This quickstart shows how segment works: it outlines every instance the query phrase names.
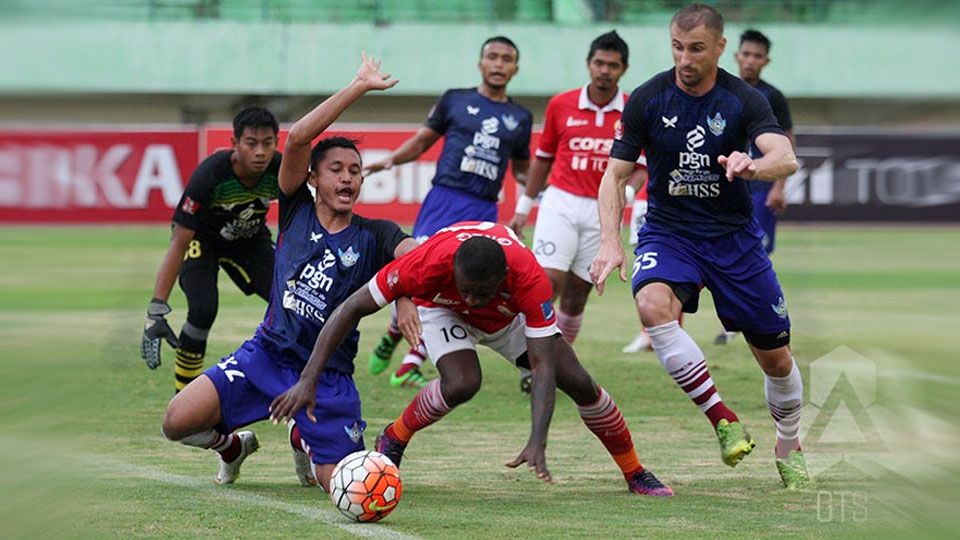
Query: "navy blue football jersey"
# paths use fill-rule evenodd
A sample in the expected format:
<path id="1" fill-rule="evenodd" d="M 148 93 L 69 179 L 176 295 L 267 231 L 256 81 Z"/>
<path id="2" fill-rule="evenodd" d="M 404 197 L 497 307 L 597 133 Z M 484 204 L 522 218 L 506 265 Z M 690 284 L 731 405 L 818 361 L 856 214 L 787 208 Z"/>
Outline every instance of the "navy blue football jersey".
<path id="1" fill-rule="evenodd" d="M 715 87 L 703 96 L 695 97 L 684 92 L 675 84 L 675 69 L 657 74 L 634 91 L 627 102 L 611 153 L 612 157 L 634 163 L 645 149 L 649 173 L 647 227 L 674 232 L 691 237 L 710 238 L 741 229 L 751 222 L 751 198 L 745 181 L 738 177 L 729 183 L 717 158 L 735 151 L 746 151 L 747 144 L 763 133 L 783 133 L 766 100 L 742 80 L 720 69 Z"/>
<path id="2" fill-rule="evenodd" d="M 478 92 L 476 88 L 463 89 L 453 89 L 446 91 L 431 111 L 425 125 L 444 136 L 444 144 L 432 183 L 464 191 L 488 200 L 496 201 L 510 159 L 525 160 L 531 155 L 529 149 L 532 124 L 532 115 L 530 111 L 509 99 L 505 102 L 492 101 Z"/>
<path id="3" fill-rule="evenodd" d="M 333 310 L 359 288 L 367 284 L 381 267 L 392 260 L 397 245 L 408 236 L 392 221 L 373 220 L 354 215 L 350 225 L 342 231 L 332 234 L 323 228 L 316 216 L 313 198 L 305 184 L 290 197 L 280 194 L 280 220 L 271 297 L 264 320 L 257 331 L 257 339 L 272 349 L 279 363 L 302 369 L 308 360 L 320 331 Z M 357 351 L 359 333 L 355 327 L 329 360 L 324 369 L 345 373 L 354 373 L 353 360 Z"/>
<path id="4" fill-rule="evenodd" d="M 773 113 L 784 132 L 793 128 L 792 118 L 786 98 L 777 88 L 761 79 L 752 87 L 756 90 L 761 93 L 771 106 Z M 757 180 L 748 182 L 749 186 L 751 192 L 768 192 L 773 184 L 770 182 Z M 754 144 L 750 145 L 750 155 L 755 158 L 762 156 L 762 154 Z"/>

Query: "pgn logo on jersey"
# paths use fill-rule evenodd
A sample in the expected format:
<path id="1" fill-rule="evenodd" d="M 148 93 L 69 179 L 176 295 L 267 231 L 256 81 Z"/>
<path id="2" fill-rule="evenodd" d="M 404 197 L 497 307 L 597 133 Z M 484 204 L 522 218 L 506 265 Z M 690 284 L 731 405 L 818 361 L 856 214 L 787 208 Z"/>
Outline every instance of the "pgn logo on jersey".
<path id="1" fill-rule="evenodd" d="M 722 117 L 718 111 L 715 116 L 711 119 L 708 115 L 707 120 L 708 128 L 710 129 L 711 133 L 718 137 L 722 135 L 726 125 L 726 120 L 722 118 Z"/>
<path id="2" fill-rule="evenodd" d="M 495 117 L 491 117 L 486 119 L 482 120 L 481 124 L 481 128 L 484 133 L 488 134 L 492 134 L 498 132 L 500 120 Z"/>
<path id="3" fill-rule="evenodd" d="M 354 252 L 352 246 L 348 246 L 348 248 L 346 252 L 338 248 L 338 253 L 342 264 L 346 267 L 351 267 L 356 264 L 360 257 L 360 253 Z"/>
<path id="4" fill-rule="evenodd" d="M 687 142 L 686 146 L 689 152 L 679 152 L 679 167 L 695 170 L 711 166 L 711 161 L 709 155 L 696 152 L 695 150 L 703 146 L 705 142 L 705 130 L 702 126 L 698 125 L 693 129 L 686 133 Z"/>
<path id="5" fill-rule="evenodd" d="M 336 258 L 330 250 L 326 249 L 322 260 L 316 265 L 309 263 L 305 265 L 298 278 L 305 282 L 310 288 L 323 290 L 329 292 L 333 282 L 333 278 L 322 273 L 336 264 Z"/>
<path id="6" fill-rule="evenodd" d="M 697 125 L 686 134 L 687 143 L 686 146 L 689 151 L 693 152 L 704 145 L 704 139 L 705 131 L 703 127 L 699 125 Z"/>
<path id="7" fill-rule="evenodd" d="M 553 302 L 549 300 L 540 305 L 545 321 L 546 320 L 551 320 L 554 316 L 554 309 L 552 303 Z"/>

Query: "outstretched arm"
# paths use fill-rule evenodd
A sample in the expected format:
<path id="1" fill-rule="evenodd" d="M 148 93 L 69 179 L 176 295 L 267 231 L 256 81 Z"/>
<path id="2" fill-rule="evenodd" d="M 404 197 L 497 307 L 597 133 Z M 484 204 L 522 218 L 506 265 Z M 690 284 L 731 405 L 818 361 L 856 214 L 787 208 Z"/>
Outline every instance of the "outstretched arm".
<path id="1" fill-rule="evenodd" d="M 528 216 L 532 208 L 535 199 L 543 189 L 545 185 L 554 160 L 535 157 L 530 164 L 525 182 L 525 190 L 518 199 L 514 215 L 508 226 L 523 240 L 523 229 L 526 224 Z"/>
<path id="2" fill-rule="evenodd" d="M 384 170 L 388 170 L 394 166 L 403 164 L 415 160 L 432 146 L 441 136 L 441 134 L 428 127 L 421 127 L 414 135 L 408 139 L 385 159 L 368 165 L 364 170 L 364 174 L 370 174 Z"/>
<path id="3" fill-rule="evenodd" d="M 270 406 L 271 420 L 275 423 L 285 422 L 292 418 L 301 408 L 306 407 L 307 415 L 311 420 L 316 421 L 314 414 L 316 399 L 316 385 L 327 361 L 353 328 L 358 324 L 361 318 L 379 310 L 380 306 L 376 303 L 367 286 L 363 286 L 355 292 L 330 315 L 317 339 L 309 360 L 301 373 L 299 381 L 291 388 L 276 398 Z"/>
<path id="4" fill-rule="evenodd" d="M 362 62 L 355 79 L 335 94 L 324 101 L 305 116 L 295 123 L 289 132 L 285 146 L 279 174 L 279 185 L 284 194 L 291 195 L 306 181 L 310 164 L 311 142 L 336 120 L 348 107 L 364 94 L 372 90 L 387 90 L 399 82 L 389 75 L 380 73 L 380 61 L 362 54 Z"/>

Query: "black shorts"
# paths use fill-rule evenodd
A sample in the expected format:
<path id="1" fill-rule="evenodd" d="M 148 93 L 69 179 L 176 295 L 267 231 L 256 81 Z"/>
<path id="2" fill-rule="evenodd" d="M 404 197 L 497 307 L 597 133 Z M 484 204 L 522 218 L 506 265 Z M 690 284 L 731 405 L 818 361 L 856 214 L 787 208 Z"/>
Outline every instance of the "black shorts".
<path id="1" fill-rule="evenodd" d="M 246 295 L 256 294 L 269 300 L 274 264 L 275 247 L 268 232 L 250 239 L 226 242 L 197 235 L 189 244 L 180 273 L 181 285 L 185 281 L 198 281 L 215 284 L 218 269 L 222 268 L 241 291 Z"/>

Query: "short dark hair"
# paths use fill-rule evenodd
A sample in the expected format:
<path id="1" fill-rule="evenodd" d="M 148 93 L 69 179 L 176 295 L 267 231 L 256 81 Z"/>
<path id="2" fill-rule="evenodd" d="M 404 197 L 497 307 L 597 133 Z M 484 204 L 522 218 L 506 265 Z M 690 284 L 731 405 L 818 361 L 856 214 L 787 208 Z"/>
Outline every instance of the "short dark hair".
<path id="1" fill-rule="evenodd" d="M 312 170 L 316 170 L 319 164 L 323 159 L 327 151 L 333 148 L 343 148 L 350 149 L 356 152 L 360 156 L 360 152 L 357 145 L 360 141 L 340 136 L 333 136 L 319 140 L 314 146 L 311 151 L 310 164 Z"/>
<path id="2" fill-rule="evenodd" d="M 507 271 L 505 254 L 502 247 L 495 240 L 481 236 L 474 236 L 463 242 L 455 253 L 454 262 L 455 268 L 459 270 L 462 276 L 472 281 L 486 281 L 492 279 L 500 279 L 504 277 Z"/>
<path id="3" fill-rule="evenodd" d="M 241 138 L 245 129 L 250 128 L 254 129 L 264 127 L 271 128 L 275 136 L 279 133 L 279 125 L 277 120 L 273 114 L 267 109 L 259 107 L 249 107 L 240 111 L 233 119 L 233 128 L 234 136 L 237 140 Z"/>
<path id="4" fill-rule="evenodd" d="M 671 20 L 671 25 L 676 24 L 681 31 L 688 32 L 701 25 L 716 31 L 722 36 L 724 28 L 724 20 L 720 12 L 711 6 L 701 3 L 694 3 L 684 7 L 677 12 Z"/>
<path id="5" fill-rule="evenodd" d="M 614 30 L 601 35 L 592 41 L 590 47 L 587 59 L 588 61 L 593 57 L 597 50 L 612 51 L 620 54 L 622 63 L 626 66 L 628 65 L 629 48 L 626 42 Z"/>
<path id="6" fill-rule="evenodd" d="M 772 44 L 768 37 L 761 32 L 754 29 L 748 29 L 741 34 L 740 39 L 740 45 L 742 46 L 744 42 L 754 42 L 763 45 L 768 55 L 769 54 Z"/>
<path id="7" fill-rule="evenodd" d="M 486 46 L 491 43 L 501 43 L 509 46 L 513 48 L 516 52 L 518 61 L 520 54 L 519 49 L 515 43 L 510 39 L 501 35 L 491 37 L 484 41 L 481 47 L 480 53 L 480 57 L 483 58 L 483 52 Z"/>

